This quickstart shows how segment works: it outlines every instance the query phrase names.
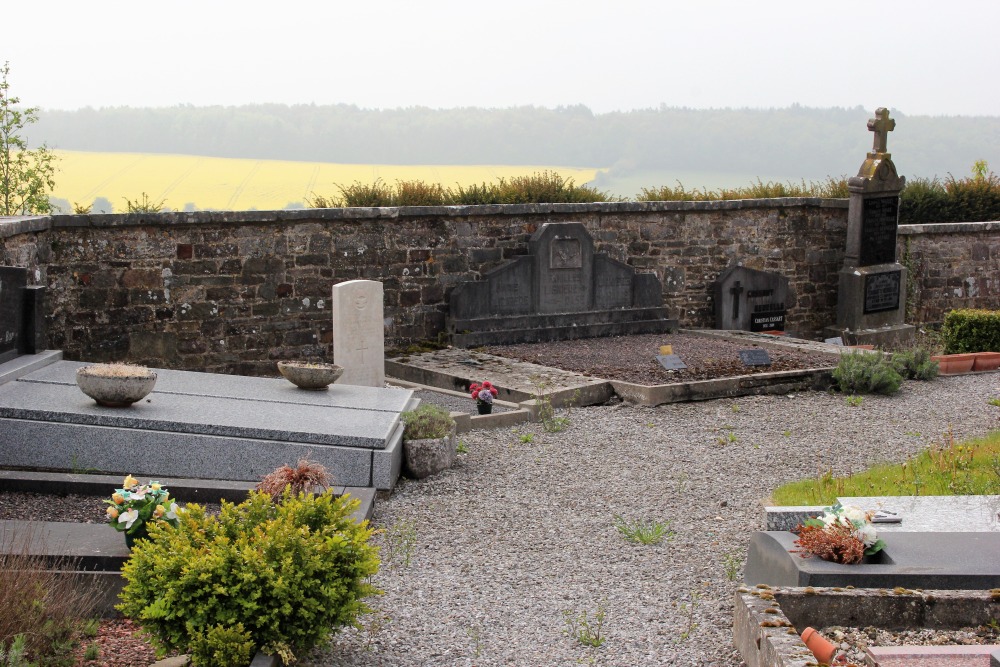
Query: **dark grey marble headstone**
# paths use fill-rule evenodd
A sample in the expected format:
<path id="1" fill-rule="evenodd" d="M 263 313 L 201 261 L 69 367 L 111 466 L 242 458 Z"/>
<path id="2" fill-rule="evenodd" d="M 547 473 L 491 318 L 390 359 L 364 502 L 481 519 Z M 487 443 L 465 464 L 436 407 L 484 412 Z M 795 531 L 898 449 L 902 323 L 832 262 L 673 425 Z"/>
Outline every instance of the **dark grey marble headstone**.
<path id="1" fill-rule="evenodd" d="M 0 267 L 0 364 L 20 354 L 33 354 L 44 349 L 44 287 L 28 287 L 28 270 L 20 267 Z"/>
<path id="2" fill-rule="evenodd" d="M 529 240 L 528 253 L 484 274 L 482 280 L 459 284 L 449 295 L 449 329 L 454 344 L 460 347 L 494 344 L 542 341 L 639 333 L 664 333 L 676 328 L 677 322 L 668 318 L 663 304 L 661 284 L 655 274 L 638 274 L 633 267 L 595 251 L 593 240 L 583 223 L 548 223 L 541 226 Z"/>
<path id="3" fill-rule="evenodd" d="M 740 266 L 733 266 L 722 273 L 713 285 L 717 329 L 755 331 L 784 331 L 788 299 L 788 279 L 780 274 L 762 271 Z"/>

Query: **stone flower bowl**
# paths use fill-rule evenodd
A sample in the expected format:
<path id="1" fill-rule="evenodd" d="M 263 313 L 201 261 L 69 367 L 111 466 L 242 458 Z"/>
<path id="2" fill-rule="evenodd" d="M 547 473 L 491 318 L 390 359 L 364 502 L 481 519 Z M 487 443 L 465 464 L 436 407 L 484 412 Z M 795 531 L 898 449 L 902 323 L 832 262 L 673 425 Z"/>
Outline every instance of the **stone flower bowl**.
<path id="1" fill-rule="evenodd" d="M 337 365 L 324 363 L 313 363 L 289 361 L 280 361 L 277 365 L 280 373 L 288 380 L 301 389 L 314 390 L 323 390 L 340 378 L 344 371 L 343 367 Z"/>
<path id="2" fill-rule="evenodd" d="M 153 389 L 157 379 L 157 375 L 146 367 L 119 363 L 112 364 L 97 364 L 80 368 L 76 374 L 76 381 L 82 392 L 104 407 L 127 407 L 147 396 Z"/>

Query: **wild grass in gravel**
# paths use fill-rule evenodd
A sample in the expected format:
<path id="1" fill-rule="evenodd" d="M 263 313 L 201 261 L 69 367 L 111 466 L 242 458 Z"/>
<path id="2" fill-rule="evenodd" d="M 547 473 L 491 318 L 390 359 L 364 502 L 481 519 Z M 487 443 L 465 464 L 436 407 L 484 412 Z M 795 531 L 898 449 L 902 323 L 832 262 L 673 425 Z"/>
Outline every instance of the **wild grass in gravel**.
<path id="1" fill-rule="evenodd" d="M 956 443 L 951 430 L 942 436 L 941 440 L 901 464 L 891 465 L 878 465 L 855 475 L 836 477 L 829 471 L 822 472 L 816 478 L 797 481 L 778 487 L 771 496 L 775 505 L 831 505 L 841 496 L 920 495 L 985 495 L 1000 494 L 1000 431 L 995 431 L 982 438 Z"/>
<path id="2" fill-rule="evenodd" d="M 0 642 L 11 643 L 19 636 L 23 636 L 25 659 L 42 667 L 72 665 L 72 652 L 86 620 L 93 614 L 95 597 L 68 574 L 77 569 L 72 561 L 64 560 L 53 563 L 40 556 L 32 555 L 29 546 L 34 535 L 30 526 L 20 534 L 9 528 L 0 533 L 0 610 Z"/>
<path id="3" fill-rule="evenodd" d="M 385 562 L 392 568 L 406 568 L 410 567 L 414 548 L 417 540 L 416 530 L 412 523 L 405 521 L 396 521 L 383 532 L 382 548 Z"/>
<path id="4" fill-rule="evenodd" d="M 647 545 L 653 545 L 661 543 L 665 539 L 670 540 L 675 536 L 676 532 L 669 529 L 670 521 L 661 522 L 649 519 L 637 519 L 630 521 L 616 514 L 614 518 L 614 525 L 626 541 Z"/>
<path id="5" fill-rule="evenodd" d="M 605 642 L 606 638 L 602 635 L 602 631 L 606 617 L 606 602 L 602 601 L 597 604 L 596 611 L 591 619 L 587 610 L 578 611 L 571 609 L 563 611 L 564 621 L 566 625 L 566 634 L 586 646 L 597 648 Z"/>

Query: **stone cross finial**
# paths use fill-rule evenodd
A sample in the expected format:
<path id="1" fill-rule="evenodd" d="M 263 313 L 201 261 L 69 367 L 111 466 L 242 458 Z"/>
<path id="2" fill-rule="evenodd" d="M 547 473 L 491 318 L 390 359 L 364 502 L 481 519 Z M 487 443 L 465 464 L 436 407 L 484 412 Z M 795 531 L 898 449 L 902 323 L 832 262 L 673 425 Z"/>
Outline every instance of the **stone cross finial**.
<path id="1" fill-rule="evenodd" d="M 887 136 L 888 132 L 893 131 L 896 123 L 895 120 L 889 118 L 889 112 L 887 108 L 881 107 L 876 110 L 874 119 L 870 119 L 867 124 L 868 130 L 874 132 L 874 139 L 873 152 L 878 153 L 887 153 Z"/>

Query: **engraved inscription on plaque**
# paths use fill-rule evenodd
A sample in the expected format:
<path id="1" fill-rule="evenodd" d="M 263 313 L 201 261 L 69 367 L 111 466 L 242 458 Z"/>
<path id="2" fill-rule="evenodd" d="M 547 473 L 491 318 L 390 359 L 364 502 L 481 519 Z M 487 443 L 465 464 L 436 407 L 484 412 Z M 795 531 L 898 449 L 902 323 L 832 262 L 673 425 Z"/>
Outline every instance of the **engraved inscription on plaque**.
<path id="1" fill-rule="evenodd" d="M 755 349 L 743 350 L 738 351 L 739 356 L 743 364 L 747 366 L 767 366 L 771 365 L 771 360 L 767 351 L 768 350 L 756 348 Z"/>
<path id="2" fill-rule="evenodd" d="M 582 252 L 580 240 L 575 238 L 564 238 L 556 237 L 552 239 L 550 247 L 550 269 L 576 269 L 582 267 Z"/>
<path id="3" fill-rule="evenodd" d="M 860 244 L 860 265 L 865 266 L 895 262 L 899 196 L 864 198 L 862 212 L 862 220 Z"/>
<path id="4" fill-rule="evenodd" d="M 866 275 L 864 283 L 864 304 L 863 313 L 867 314 L 895 310 L 899 308 L 900 298 L 901 271 Z"/>

